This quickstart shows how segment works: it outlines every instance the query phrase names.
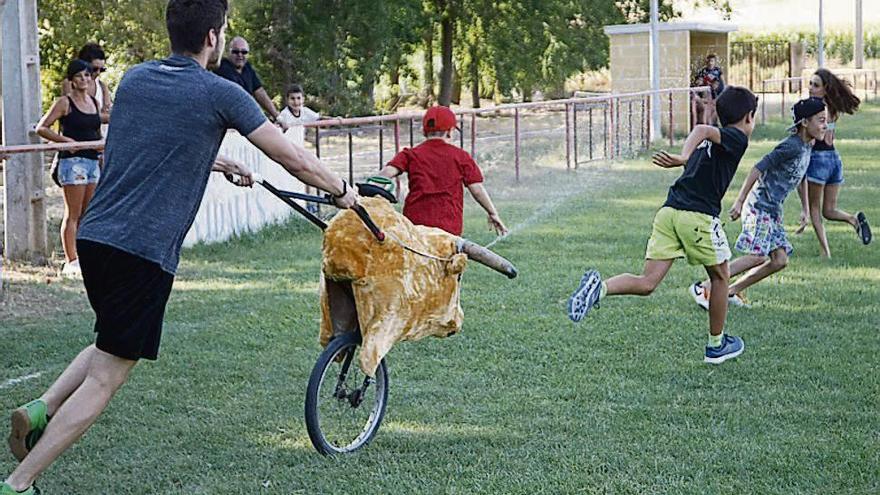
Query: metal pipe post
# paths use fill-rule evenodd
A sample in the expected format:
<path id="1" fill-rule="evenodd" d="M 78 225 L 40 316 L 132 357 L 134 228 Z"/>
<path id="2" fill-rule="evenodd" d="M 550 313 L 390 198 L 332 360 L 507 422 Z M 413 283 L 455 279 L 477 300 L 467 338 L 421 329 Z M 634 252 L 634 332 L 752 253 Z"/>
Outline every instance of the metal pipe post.
<path id="1" fill-rule="evenodd" d="M 348 132 L 348 144 L 349 166 L 349 183 L 353 185 L 353 137 L 350 129 Z"/>
<path id="2" fill-rule="evenodd" d="M 674 147 L 674 122 L 673 99 L 673 94 L 671 91 L 669 94 L 669 145 Z"/>
<path id="3" fill-rule="evenodd" d="M 577 108 L 578 104 L 576 103 L 572 105 L 573 112 L 572 113 L 572 128 L 573 134 L 572 138 L 573 146 L 573 154 L 574 168 L 578 170 L 578 164 L 579 160 L 578 155 L 578 141 Z"/>
<path id="4" fill-rule="evenodd" d="M 565 105 L 565 145 L 566 167 L 567 171 L 571 169 L 571 134 L 570 111 L 570 106 L 567 102 Z"/>
<path id="5" fill-rule="evenodd" d="M 520 176 L 520 115 L 519 108 L 515 108 L 514 132 L 515 150 L 515 171 L 516 181 L 519 182 Z"/>

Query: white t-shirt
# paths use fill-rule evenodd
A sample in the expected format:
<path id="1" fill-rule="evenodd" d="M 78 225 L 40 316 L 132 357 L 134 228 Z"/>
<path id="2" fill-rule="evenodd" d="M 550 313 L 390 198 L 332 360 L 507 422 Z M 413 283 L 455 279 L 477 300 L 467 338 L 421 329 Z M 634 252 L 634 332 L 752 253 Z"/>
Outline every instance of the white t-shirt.
<path id="1" fill-rule="evenodd" d="M 301 125 L 304 124 L 314 122 L 320 119 L 320 115 L 314 111 L 305 106 L 301 107 L 299 117 L 294 116 L 289 107 L 286 106 L 278 115 L 277 121 L 287 126 Z"/>

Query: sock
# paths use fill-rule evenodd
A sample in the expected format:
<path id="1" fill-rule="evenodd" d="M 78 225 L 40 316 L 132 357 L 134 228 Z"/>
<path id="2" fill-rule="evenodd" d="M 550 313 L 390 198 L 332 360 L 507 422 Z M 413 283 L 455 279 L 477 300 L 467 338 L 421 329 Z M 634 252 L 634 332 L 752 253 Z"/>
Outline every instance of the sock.
<path id="1" fill-rule="evenodd" d="M 601 282 L 600 290 L 599 299 L 603 299 L 606 295 L 607 291 L 607 285 L 605 281 Z"/>
<path id="2" fill-rule="evenodd" d="M 721 345 L 723 338 L 724 333 L 722 332 L 721 334 L 717 335 L 713 335 L 709 334 L 707 347 L 718 347 Z"/>

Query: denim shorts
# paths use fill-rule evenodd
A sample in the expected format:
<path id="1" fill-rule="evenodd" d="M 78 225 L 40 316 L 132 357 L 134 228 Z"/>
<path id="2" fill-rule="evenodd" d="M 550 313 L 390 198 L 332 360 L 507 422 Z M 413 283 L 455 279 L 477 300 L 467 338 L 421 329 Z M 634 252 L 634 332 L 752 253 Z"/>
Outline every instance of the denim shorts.
<path id="1" fill-rule="evenodd" d="M 97 184 L 100 177 L 100 169 L 98 165 L 98 160 L 80 157 L 60 158 L 58 165 L 58 179 L 62 186 L 77 185 Z"/>
<path id="2" fill-rule="evenodd" d="M 772 251 L 782 247 L 789 256 L 794 250 L 788 239 L 783 224 L 782 217 L 756 208 L 752 205 L 748 205 L 743 213 L 742 218 L 742 231 L 737 240 L 735 247 L 738 251 L 748 255 L 763 256 L 769 256 Z"/>
<path id="3" fill-rule="evenodd" d="M 834 185 L 843 183 L 842 164 L 839 154 L 836 150 L 820 150 L 811 152 L 810 161 L 806 174 L 807 180 L 812 183 L 827 185 Z"/>

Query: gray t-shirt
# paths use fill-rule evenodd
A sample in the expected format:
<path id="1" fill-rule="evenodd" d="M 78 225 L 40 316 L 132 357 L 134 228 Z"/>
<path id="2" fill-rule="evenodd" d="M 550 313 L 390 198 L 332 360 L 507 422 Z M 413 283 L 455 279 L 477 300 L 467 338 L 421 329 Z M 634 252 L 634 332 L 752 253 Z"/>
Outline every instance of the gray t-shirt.
<path id="1" fill-rule="evenodd" d="M 174 274 L 178 265 L 181 246 L 199 208 L 215 158 L 227 130 L 234 129 L 246 136 L 267 121 L 253 98 L 238 85 L 202 68 L 194 59 L 179 54 L 166 59 L 139 64 L 126 73 L 118 87 L 106 143 L 101 181 L 78 229 L 78 238 L 105 244 L 159 264 L 164 271 Z"/>
<path id="2" fill-rule="evenodd" d="M 782 217 L 783 210 L 782 205 L 789 193 L 797 187 L 802 180 L 810 161 L 811 145 L 805 142 L 797 135 L 791 135 L 780 143 L 759 161 L 756 167 L 761 173 L 755 186 L 751 192 L 749 199 L 749 204 L 760 210 Z"/>

